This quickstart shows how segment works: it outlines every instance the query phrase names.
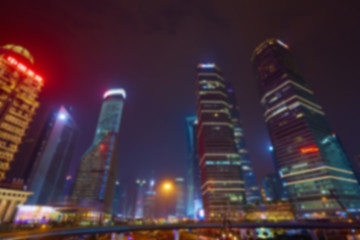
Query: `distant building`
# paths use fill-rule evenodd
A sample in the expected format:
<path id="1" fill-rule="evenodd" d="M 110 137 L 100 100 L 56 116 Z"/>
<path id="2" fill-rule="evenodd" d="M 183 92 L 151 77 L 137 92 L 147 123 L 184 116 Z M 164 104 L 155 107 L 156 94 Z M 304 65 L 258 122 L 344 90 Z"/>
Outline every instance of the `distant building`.
<path id="1" fill-rule="evenodd" d="M 249 156 L 246 146 L 244 133 L 239 114 L 239 109 L 236 100 L 235 92 L 231 84 L 227 82 L 227 92 L 229 99 L 230 106 L 229 109 L 234 130 L 233 129 L 234 135 L 234 140 L 240 157 L 243 179 L 244 177 L 246 200 L 247 203 L 254 203 L 262 200 L 256 178 L 253 170 L 252 163 Z"/>
<path id="2" fill-rule="evenodd" d="M 120 210 L 121 193 L 120 184 L 120 183 L 121 182 L 117 181 L 116 180 L 114 188 L 115 187 L 113 202 L 112 210 L 112 214 L 115 215 L 119 214 Z"/>
<path id="3" fill-rule="evenodd" d="M 200 176 L 199 161 L 197 151 L 197 128 L 198 124 L 196 116 L 190 116 L 185 119 L 186 123 L 187 141 L 188 154 L 187 163 L 187 174 L 186 183 L 187 187 L 186 198 L 186 215 L 190 218 L 195 218 L 198 210 L 202 209 L 202 204 L 200 184 Z"/>
<path id="4" fill-rule="evenodd" d="M 176 200 L 175 215 L 177 218 L 181 218 L 185 217 L 186 210 L 185 207 L 185 196 L 184 192 L 185 182 L 183 178 L 176 178 L 175 181 Z"/>
<path id="5" fill-rule="evenodd" d="M 136 181 L 137 187 L 137 197 L 135 211 L 135 219 L 138 219 L 143 218 L 144 204 L 144 199 L 146 184 L 146 180 L 137 179 Z"/>
<path id="6" fill-rule="evenodd" d="M 265 110 L 265 118 L 272 142 L 278 170 L 297 213 L 298 217 L 334 217 L 343 210 L 342 205 L 353 213 L 358 213 L 360 208 L 360 195 L 359 184 L 349 160 L 336 136 L 332 133 L 322 108 L 316 99 L 312 90 L 303 78 L 287 45 L 278 39 L 268 39 L 259 45 L 255 50 L 252 56 L 252 62 L 259 82 L 261 99 L 261 103 Z"/>
<path id="7" fill-rule="evenodd" d="M 199 64 L 197 68 L 197 117 L 198 121 L 197 134 L 197 142 L 201 181 L 201 187 L 203 203 L 205 211 L 205 218 L 210 219 L 222 218 L 225 214 L 230 218 L 237 218 L 242 211 L 241 207 L 245 202 L 245 188 L 242 174 L 240 157 L 234 139 L 234 128 L 230 112 L 230 104 L 225 82 L 220 68 L 211 62 L 210 64 Z"/>
<path id="8" fill-rule="evenodd" d="M 145 192 L 144 201 L 144 208 L 143 217 L 146 219 L 153 219 L 155 216 L 155 207 L 156 193 L 154 190 L 155 181 L 154 180 L 150 180 L 149 185 L 149 189 Z"/>
<path id="9" fill-rule="evenodd" d="M 34 115 L 39 105 L 37 99 L 43 85 L 43 80 L 34 67 L 34 59 L 28 50 L 20 46 L 10 44 L 0 48 L 0 129 L 0 181 L 5 178 L 5 174 L 11 167 L 10 163 L 14 160 L 14 155 L 18 150 L 18 148 L 21 143 L 26 130 Z"/>
<path id="10" fill-rule="evenodd" d="M 42 129 L 38 129 L 41 133 L 33 152 L 29 154 L 34 157 L 33 167 L 32 167 L 28 181 L 29 188 L 34 194 L 29 197 L 28 203 L 35 205 L 44 205 L 51 202 L 62 201 L 64 200 L 64 186 L 66 186 L 66 178 L 68 174 L 71 163 L 76 141 L 78 136 L 78 129 L 68 110 L 63 105 L 54 109 L 48 116 L 47 120 Z"/>
<path id="11" fill-rule="evenodd" d="M 262 179 L 262 182 L 266 199 L 268 201 L 277 201 L 284 200 L 286 195 L 281 181 L 278 175 L 274 173 L 270 174 L 269 174 Z"/>
<path id="12" fill-rule="evenodd" d="M 110 213 L 112 212 L 113 199 L 114 195 L 114 186 L 117 178 L 118 168 L 117 142 L 122 114 L 123 106 L 126 95 L 124 89 L 111 89 L 105 92 L 102 106 L 93 142 L 89 149 L 82 157 L 79 168 L 76 175 L 72 195 L 72 199 L 78 202 L 79 205 L 84 206 L 91 206 L 103 211 Z"/>

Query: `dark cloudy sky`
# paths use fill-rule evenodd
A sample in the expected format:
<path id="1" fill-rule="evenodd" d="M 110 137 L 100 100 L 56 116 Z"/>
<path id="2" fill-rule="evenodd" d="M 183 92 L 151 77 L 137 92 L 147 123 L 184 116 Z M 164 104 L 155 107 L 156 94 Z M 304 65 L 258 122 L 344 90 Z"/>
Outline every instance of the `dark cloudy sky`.
<path id="1" fill-rule="evenodd" d="M 158 177 L 184 175 L 186 166 L 186 143 L 184 117 L 195 113 L 195 69 L 198 62 L 216 62 L 223 70 L 226 79 L 235 85 L 248 147 L 258 180 L 274 169 L 267 148 L 269 140 L 250 59 L 253 49 L 266 38 L 277 37 L 290 45 L 305 78 L 309 83 L 326 112 L 331 125 L 341 138 L 351 158 L 360 152 L 360 96 L 359 92 L 360 46 L 360 9 L 358 1 L 288 1 L 224 0 L 144 1 L 102 0 L 23 1 L 11 0 L 1 2 L 0 17 L 0 44 L 14 43 L 25 46 L 35 57 L 35 67 L 45 77 L 45 86 L 41 95 L 41 103 L 73 105 L 75 119 L 80 127 L 81 135 L 74 160 L 79 158 L 91 143 L 99 111 L 103 92 L 109 87 L 124 87 L 128 94 L 121 127 L 119 149 L 122 179 L 139 176 L 152 169 Z"/>

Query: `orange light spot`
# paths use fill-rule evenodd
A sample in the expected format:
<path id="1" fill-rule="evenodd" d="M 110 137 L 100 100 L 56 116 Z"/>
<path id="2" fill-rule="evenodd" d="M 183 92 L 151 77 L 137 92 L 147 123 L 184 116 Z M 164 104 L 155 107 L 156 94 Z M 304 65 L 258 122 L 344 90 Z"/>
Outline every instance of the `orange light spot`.
<path id="1" fill-rule="evenodd" d="M 313 147 L 308 147 L 302 148 L 301 147 L 300 152 L 304 154 L 309 153 L 319 152 L 319 149 L 317 147 L 311 146 Z"/>

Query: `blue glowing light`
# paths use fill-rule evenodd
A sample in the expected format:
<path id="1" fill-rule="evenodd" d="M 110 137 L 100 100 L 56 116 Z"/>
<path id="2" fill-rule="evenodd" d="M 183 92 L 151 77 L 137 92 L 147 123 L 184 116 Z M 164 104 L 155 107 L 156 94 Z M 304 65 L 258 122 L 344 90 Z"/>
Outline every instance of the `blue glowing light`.
<path id="1" fill-rule="evenodd" d="M 272 152 L 274 149 L 272 145 L 271 144 L 268 148 L 268 150 Z"/>
<path id="2" fill-rule="evenodd" d="M 200 209 L 198 212 L 198 217 L 201 221 L 202 220 L 205 218 L 205 213 L 204 209 Z"/>
<path id="3" fill-rule="evenodd" d="M 62 120 L 66 120 L 67 119 L 67 115 L 63 113 L 59 113 L 58 116 L 59 119 Z"/>
<path id="4" fill-rule="evenodd" d="M 216 65 L 212 63 L 209 63 L 205 64 L 200 64 L 200 67 L 203 68 L 214 68 L 215 66 Z"/>

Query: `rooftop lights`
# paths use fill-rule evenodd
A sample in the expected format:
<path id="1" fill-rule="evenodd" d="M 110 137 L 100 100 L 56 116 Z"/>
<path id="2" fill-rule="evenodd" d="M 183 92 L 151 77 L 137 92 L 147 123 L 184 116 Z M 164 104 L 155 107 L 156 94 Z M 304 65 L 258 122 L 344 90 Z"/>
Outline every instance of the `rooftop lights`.
<path id="1" fill-rule="evenodd" d="M 205 64 L 200 64 L 200 67 L 203 68 L 214 68 L 215 66 L 215 64 L 213 63 L 209 63 Z"/>
<path id="2" fill-rule="evenodd" d="M 103 96 L 104 99 L 108 98 L 106 97 L 115 96 L 119 96 L 119 95 L 123 97 L 125 100 L 126 96 L 126 93 L 124 89 L 111 89 L 107 91 L 106 91 Z"/>
<path id="3" fill-rule="evenodd" d="M 278 44 L 279 44 L 287 49 L 289 48 L 289 46 L 280 40 L 278 39 L 276 40 Z"/>
<path id="4" fill-rule="evenodd" d="M 25 65 L 20 62 L 19 62 L 14 58 L 10 56 L 8 56 L 7 59 L 8 62 L 15 67 L 20 71 L 39 82 L 42 82 L 43 80 L 43 78 L 41 76 L 37 75 L 30 69 Z"/>

